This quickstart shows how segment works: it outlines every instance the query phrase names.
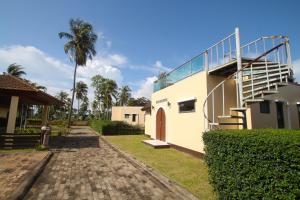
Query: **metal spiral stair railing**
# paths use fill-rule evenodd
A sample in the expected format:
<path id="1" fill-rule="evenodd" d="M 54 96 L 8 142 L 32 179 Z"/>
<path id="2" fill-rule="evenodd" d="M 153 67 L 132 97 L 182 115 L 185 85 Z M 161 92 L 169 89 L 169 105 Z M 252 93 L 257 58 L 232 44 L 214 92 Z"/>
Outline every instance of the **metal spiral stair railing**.
<path id="1" fill-rule="evenodd" d="M 211 129 L 214 127 L 219 129 L 219 123 L 215 122 L 214 97 L 215 91 L 221 87 L 222 91 L 222 100 L 223 104 L 222 105 L 222 111 L 224 116 L 225 114 L 224 96 L 225 90 L 225 82 L 237 76 L 238 73 L 248 71 L 250 74 L 250 79 L 244 82 L 251 82 L 245 88 L 243 84 L 243 89 L 250 87 L 249 91 L 242 90 L 244 94 L 248 94 L 250 90 L 250 93 L 252 93 L 244 98 L 242 97 L 243 101 L 243 105 L 238 105 L 237 108 L 232 108 L 233 111 L 242 111 L 246 109 L 243 106 L 247 103 L 261 101 L 254 98 L 259 95 L 264 95 L 264 92 L 268 93 L 267 91 L 271 92 L 270 88 L 273 87 L 277 88 L 276 80 L 277 74 L 272 74 L 273 72 L 271 68 L 270 71 L 263 72 L 257 71 L 253 74 L 253 65 L 257 64 L 255 70 L 259 69 L 258 67 L 265 65 L 268 70 L 268 67 L 272 68 L 272 63 L 276 68 L 276 66 L 279 68 L 274 70 L 274 72 L 279 70 L 280 82 L 285 79 L 286 82 L 288 82 L 288 76 L 291 74 L 289 66 L 283 70 L 288 70 L 288 72 L 282 74 L 289 74 L 282 77 L 280 58 L 278 63 L 269 62 L 266 58 L 268 54 L 272 53 L 276 54 L 275 50 L 276 50 L 285 45 L 289 43 L 288 39 L 275 46 L 269 50 L 263 53 L 254 59 L 249 61 L 242 66 L 242 68 L 238 70 L 229 76 L 214 87 L 208 94 L 203 104 L 203 112 L 205 121 L 208 125 L 207 129 Z M 263 88 L 256 87 L 262 83 L 260 82 L 254 82 L 255 78 L 260 79 L 266 78 L 267 87 L 266 85 L 267 90 L 262 90 L 266 88 Z M 213 98 L 212 99 L 212 120 L 209 119 L 207 111 L 209 97 Z M 238 100 L 241 96 L 237 87 L 237 104 L 239 104 Z M 260 77 L 256 75 L 266 73 L 266 75 Z M 271 85 L 270 86 L 270 82 L 275 84 Z M 272 76 L 273 80 L 269 80 Z M 256 84 L 255 88 L 254 89 L 254 84 Z M 262 60 L 260 59 L 265 58 Z"/>

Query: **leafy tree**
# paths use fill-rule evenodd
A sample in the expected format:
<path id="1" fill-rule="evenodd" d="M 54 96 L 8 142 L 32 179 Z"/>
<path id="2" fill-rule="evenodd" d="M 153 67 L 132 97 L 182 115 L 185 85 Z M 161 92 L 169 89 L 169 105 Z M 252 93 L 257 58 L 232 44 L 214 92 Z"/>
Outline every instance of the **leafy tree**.
<path id="1" fill-rule="evenodd" d="M 81 106 L 80 104 L 80 109 L 78 111 L 79 116 L 81 116 L 83 120 L 85 119 L 88 114 L 88 110 L 89 102 L 87 95 L 85 95 L 84 97 L 83 95 Z"/>
<path id="2" fill-rule="evenodd" d="M 136 99 L 134 98 L 130 98 L 128 102 L 128 106 L 143 106 L 151 102 L 150 101 L 150 100 L 144 97 L 141 97 Z"/>
<path id="3" fill-rule="evenodd" d="M 63 106 L 54 106 L 54 112 L 55 110 L 54 114 L 56 117 L 57 118 L 66 119 L 68 111 L 68 109 L 71 103 L 71 99 L 69 97 L 68 93 L 67 93 L 63 91 L 62 91 L 58 93 L 55 97 L 61 101 L 65 103 L 64 104 Z"/>
<path id="4" fill-rule="evenodd" d="M 130 90 L 129 86 L 122 86 L 119 90 L 118 101 L 118 105 L 122 106 L 127 105 L 128 105 L 128 102 L 131 96 L 131 88 Z"/>
<path id="5" fill-rule="evenodd" d="M 84 100 L 82 99 L 87 98 L 86 95 L 87 97 L 88 88 L 87 84 L 81 81 L 80 81 L 76 83 L 76 88 L 75 90 L 76 94 L 76 98 L 78 102 L 78 110 L 80 110 L 80 100 Z"/>
<path id="6" fill-rule="evenodd" d="M 70 33 L 66 32 L 60 32 L 59 35 L 60 38 L 65 38 L 68 40 L 66 44 L 65 42 L 64 49 L 65 53 L 70 56 L 71 61 L 75 62 L 75 66 L 73 80 L 73 86 L 71 102 L 68 119 L 68 127 L 70 127 L 71 118 L 74 99 L 76 79 L 76 72 L 78 66 L 85 66 L 88 59 L 92 59 L 92 57 L 96 55 L 95 44 L 97 40 L 97 36 L 93 30 L 93 26 L 89 23 L 79 19 L 71 19 L 69 23 L 70 27 Z"/>
<path id="7" fill-rule="evenodd" d="M 118 88 L 117 83 L 113 80 L 105 78 L 100 75 L 95 75 L 97 76 L 92 77 L 92 87 L 96 88 L 95 89 L 95 96 L 97 103 L 98 101 L 99 106 L 98 106 L 100 110 L 104 111 L 106 114 L 106 118 L 108 118 L 110 108 L 112 107 L 114 100 L 116 100 L 118 95 Z"/>
<path id="8" fill-rule="evenodd" d="M 15 76 L 20 78 L 22 75 L 26 75 L 26 72 L 22 70 L 25 69 L 22 66 L 15 63 L 12 63 L 14 64 L 9 65 L 7 69 L 7 73 L 13 76 Z"/>

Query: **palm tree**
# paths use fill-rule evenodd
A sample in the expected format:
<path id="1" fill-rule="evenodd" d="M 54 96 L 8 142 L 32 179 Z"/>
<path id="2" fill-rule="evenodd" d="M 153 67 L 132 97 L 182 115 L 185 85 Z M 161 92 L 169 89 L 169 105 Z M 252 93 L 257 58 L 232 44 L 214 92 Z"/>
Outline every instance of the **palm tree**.
<path id="1" fill-rule="evenodd" d="M 131 88 L 130 90 L 129 86 L 122 86 L 119 90 L 119 105 L 123 106 L 128 104 L 128 100 L 130 99 L 131 95 Z"/>
<path id="2" fill-rule="evenodd" d="M 14 63 L 10 65 L 9 65 L 7 69 L 7 73 L 13 76 L 15 76 L 19 78 L 23 75 L 26 75 L 26 72 L 22 70 L 25 69 L 22 66 L 15 63 Z"/>
<path id="3" fill-rule="evenodd" d="M 76 72 L 78 66 L 85 66 L 88 59 L 92 59 L 92 57 L 96 55 L 95 44 L 97 40 L 97 35 L 93 32 L 93 28 L 91 24 L 82 20 L 78 19 L 71 19 L 69 23 L 70 27 L 70 33 L 64 32 L 60 32 L 59 35 L 60 38 L 65 38 L 68 40 L 66 44 L 65 42 L 64 49 L 65 53 L 70 56 L 71 61 L 75 62 L 75 67 L 74 71 L 73 84 L 72 97 L 68 120 L 68 127 L 70 127 L 71 118 L 74 99 L 76 79 Z"/>
<path id="4" fill-rule="evenodd" d="M 80 108 L 80 100 L 81 100 L 85 99 L 83 98 L 86 97 L 88 91 L 88 87 L 87 84 L 81 81 L 80 81 L 78 82 L 77 82 L 75 91 L 76 93 L 76 98 L 78 102 L 78 111 Z"/>

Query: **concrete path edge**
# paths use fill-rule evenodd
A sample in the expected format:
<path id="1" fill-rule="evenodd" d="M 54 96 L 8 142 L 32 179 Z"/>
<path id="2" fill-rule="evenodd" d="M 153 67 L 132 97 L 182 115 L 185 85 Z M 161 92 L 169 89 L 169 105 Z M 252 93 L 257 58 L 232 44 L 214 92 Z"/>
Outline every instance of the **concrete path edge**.
<path id="1" fill-rule="evenodd" d="M 53 153 L 49 151 L 47 155 L 36 165 L 32 171 L 28 172 L 28 173 L 25 178 L 15 191 L 14 190 L 8 199 L 9 200 L 19 200 L 23 199 L 31 188 L 31 187 L 42 172 L 50 160 L 53 154 Z"/>
<path id="2" fill-rule="evenodd" d="M 177 183 L 177 182 L 171 180 L 167 177 L 157 172 L 152 168 L 137 160 L 127 153 L 119 149 L 119 148 L 112 144 L 108 141 L 102 136 L 99 133 L 95 131 L 96 134 L 99 134 L 99 135 L 103 141 L 116 151 L 127 160 L 135 166 L 143 170 L 143 172 L 147 173 L 148 174 L 167 188 L 171 191 L 181 195 L 181 198 L 189 200 L 199 200 L 195 196 L 188 191 Z M 171 187 L 170 188 L 170 183 L 173 186 Z"/>

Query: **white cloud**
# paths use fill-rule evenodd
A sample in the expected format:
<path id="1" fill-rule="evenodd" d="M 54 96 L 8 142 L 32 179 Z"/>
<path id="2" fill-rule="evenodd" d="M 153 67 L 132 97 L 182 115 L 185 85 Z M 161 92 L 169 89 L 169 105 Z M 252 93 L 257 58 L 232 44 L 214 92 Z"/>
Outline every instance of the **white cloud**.
<path id="1" fill-rule="evenodd" d="M 298 59 L 294 61 L 293 60 L 293 64 L 294 74 L 297 82 L 300 82 L 300 58 Z"/>
<path id="2" fill-rule="evenodd" d="M 70 93 L 70 90 L 72 86 L 73 74 L 74 66 L 66 64 L 59 60 L 48 55 L 38 48 L 32 46 L 28 46 L 14 45 L 16 46 L 0 47 L 0 71 L 6 71 L 7 66 L 13 63 L 19 64 L 23 66 L 26 73 L 28 74 L 25 77 L 39 84 L 47 87 L 47 92 L 54 95 L 61 90 L 63 90 Z M 77 74 L 78 80 L 82 80 L 86 82 L 90 88 L 89 93 L 89 97 L 93 96 L 92 88 L 90 86 L 90 78 L 98 73 L 104 77 L 116 80 L 119 85 L 123 79 L 121 71 L 113 65 L 121 65 L 127 63 L 127 57 L 117 54 L 107 54 L 109 55 L 95 57 L 92 61 L 88 61 L 86 67 L 78 67 Z"/>
<path id="3" fill-rule="evenodd" d="M 133 92 L 133 97 L 137 98 L 140 97 L 145 97 L 150 99 L 151 97 L 152 92 L 153 94 L 153 82 L 157 79 L 154 75 L 153 77 L 149 77 L 142 81 L 141 80 L 140 88 Z"/>

